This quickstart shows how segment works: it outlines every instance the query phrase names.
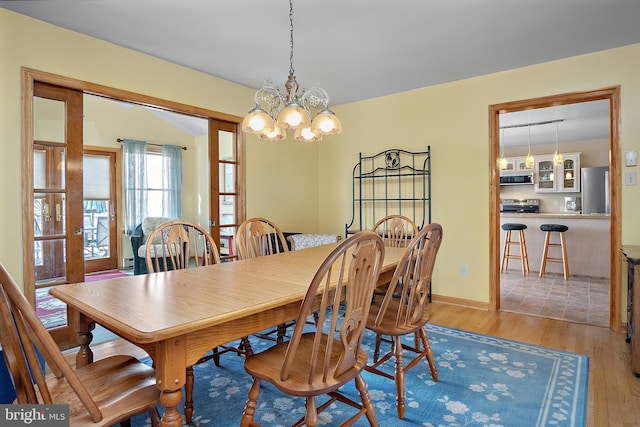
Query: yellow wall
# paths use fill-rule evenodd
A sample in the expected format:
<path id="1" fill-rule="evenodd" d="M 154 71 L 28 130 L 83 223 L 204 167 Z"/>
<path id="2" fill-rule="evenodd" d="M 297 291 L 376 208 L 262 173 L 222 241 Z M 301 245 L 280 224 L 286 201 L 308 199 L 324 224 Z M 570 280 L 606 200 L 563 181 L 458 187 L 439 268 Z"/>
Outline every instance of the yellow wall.
<path id="1" fill-rule="evenodd" d="M 335 111 L 343 122 L 344 132 L 320 145 L 320 196 L 321 218 L 320 228 L 340 232 L 351 215 L 350 195 L 351 169 L 358 159 L 358 151 L 368 156 L 391 147 L 420 151 L 430 144 L 432 149 L 433 205 L 432 220 L 443 224 L 444 234 L 433 284 L 435 294 L 484 302 L 489 302 L 489 165 L 488 106 L 493 104 L 617 85 L 621 85 L 621 151 L 640 149 L 640 44 L 629 46 L 420 89 L 336 107 Z M 640 229 L 637 225 L 637 213 L 640 209 L 640 188 L 623 186 L 622 191 L 622 244 L 640 244 Z M 460 264 L 468 264 L 468 276 L 460 275 Z M 623 172 L 637 168 L 622 168 Z"/>

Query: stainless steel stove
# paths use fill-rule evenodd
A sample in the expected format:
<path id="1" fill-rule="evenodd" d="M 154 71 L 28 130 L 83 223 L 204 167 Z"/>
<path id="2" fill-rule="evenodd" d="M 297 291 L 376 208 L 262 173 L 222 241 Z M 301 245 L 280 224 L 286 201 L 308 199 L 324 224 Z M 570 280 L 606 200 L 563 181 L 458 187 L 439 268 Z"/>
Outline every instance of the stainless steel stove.
<path id="1" fill-rule="evenodd" d="M 539 213 L 539 199 L 502 199 L 501 206 L 501 212 L 506 213 Z"/>

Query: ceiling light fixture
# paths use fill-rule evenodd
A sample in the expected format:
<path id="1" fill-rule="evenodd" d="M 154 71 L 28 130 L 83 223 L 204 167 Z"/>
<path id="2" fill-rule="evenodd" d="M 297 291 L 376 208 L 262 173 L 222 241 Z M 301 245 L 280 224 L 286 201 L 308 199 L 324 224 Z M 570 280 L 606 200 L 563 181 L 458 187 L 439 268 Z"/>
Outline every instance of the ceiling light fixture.
<path id="1" fill-rule="evenodd" d="M 502 131 L 502 135 L 500 140 L 500 144 L 501 152 L 499 160 L 499 167 L 501 170 L 506 169 L 508 162 L 505 156 L 504 155 L 504 134 L 505 132 L 503 127 L 501 130 Z"/>
<path id="2" fill-rule="evenodd" d="M 558 121 L 556 121 L 555 142 L 556 140 L 556 150 L 553 157 L 553 162 L 555 166 L 558 166 L 563 164 L 563 157 L 561 153 L 559 152 L 558 131 Z"/>
<path id="3" fill-rule="evenodd" d="M 534 167 L 535 160 L 533 155 L 531 153 L 530 132 L 530 126 L 526 126 L 528 127 L 528 154 L 525 159 L 525 166 L 530 169 Z"/>
<path id="4" fill-rule="evenodd" d="M 281 140 L 286 138 L 286 129 L 294 130 L 294 138 L 299 141 L 320 141 L 324 135 L 338 134 L 342 132 L 342 125 L 337 116 L 328 108 L 329 102 L 329 95 L 324 89 L 320 88 L 316 80 L 312 89 L 304 90 L 298 96 L 299 85 L 296 80 L 293 64 L 294 52 L 293 25 L 293 0 L 289 0 L 290 42 L 290 67 L 288 79 L 285 84 L 286 94 L 282 94 L 278 88 L 269 80 L 265 81 L 265 85 L 256 91 L 255 98 L 256 106 L 244 118 L 242 124 L 242 130 L 246 133 L 256 134 L 261 140 Z M 316 111 L 316 116 L 312 119 L 312 111 Z"/>

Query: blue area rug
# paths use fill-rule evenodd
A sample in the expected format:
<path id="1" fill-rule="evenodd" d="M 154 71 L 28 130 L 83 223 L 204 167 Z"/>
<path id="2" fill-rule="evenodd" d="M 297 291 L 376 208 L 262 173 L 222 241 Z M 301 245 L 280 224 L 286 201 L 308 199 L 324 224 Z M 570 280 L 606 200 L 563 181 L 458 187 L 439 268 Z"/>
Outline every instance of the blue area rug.
<path id="1" fill-rule="evenodd" d="M 395 386 L 392 381 L 366 372 L 362 373 L 376 409 L 378 422 L 382 426 L 404 426 L 415 425 L 427 427 L 444 426 L 582 426 L 586 424 L 588 360 L 585 356 L 429 324 L 427 329 L 439 372 L 439 382 L 432 382 L 426 362 L 422 362 L 406 374 L 405 383 L 407 406 L 404 420 L 397 419 Z M 224 354 L 219 369 L 211 362 L 195 367 L 194 416 L 193 425 L 210 426 L 227 426 L 238 425 L 252 380 L 243 369 L 243 358 L 230 354 Z M 263 426 L 288 426 L 305 415 L 305 400 L 284 395 L 267 382 L 263 382 L 255 420 Z M 337 402 L 320 415 L 320 425 L 338 425 L 353 414 L 352 408 Z M 131 421 L 134 427 L 151 425 L 147 416 L 138 416 Z M 252 338 L 253 351 L 258 352 L 272 343 Z M 367 331 L 363 343 L 367 352 L 372 355 L 373 335 Z M 356 401 L 360 401 L 354 385 L 349 385 L 342 391 Z M 362 417 L 355 425 L 368 425 L 366 418 Z M 393 372 L 393 360 L 387 366 L 388 372 Z"/>

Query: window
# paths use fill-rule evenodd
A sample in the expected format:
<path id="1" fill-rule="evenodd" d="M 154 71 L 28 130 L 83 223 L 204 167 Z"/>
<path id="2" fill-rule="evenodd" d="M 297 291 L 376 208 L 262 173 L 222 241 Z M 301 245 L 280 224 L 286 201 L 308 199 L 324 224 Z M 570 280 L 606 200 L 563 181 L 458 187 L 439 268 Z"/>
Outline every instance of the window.
<path id="1" fill-rule="evenodd" d="M 167 189 L 163 188 L 162 171 L 162 156 L 158 153 L 148 153 L 146 158 L 147 170 L 148 193 L 147 216 L 177 216 L 163 213 L 163 199 L 164 195 L 167 191 Z"/>
<path id="2" fill-rule="evenodd" d="M 125 228 L 128 234 L 132 234 L 136 226 L 147 216 L 160 216 L 181 218 L 182 214 L 181 202 L 182 182 L 182 148 L 177 146 L 163 145 L 161 150 L 149 150 L 145 141 L 123 140 L 123 166 L 125 201 Z"/>

